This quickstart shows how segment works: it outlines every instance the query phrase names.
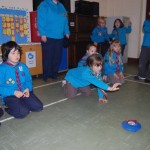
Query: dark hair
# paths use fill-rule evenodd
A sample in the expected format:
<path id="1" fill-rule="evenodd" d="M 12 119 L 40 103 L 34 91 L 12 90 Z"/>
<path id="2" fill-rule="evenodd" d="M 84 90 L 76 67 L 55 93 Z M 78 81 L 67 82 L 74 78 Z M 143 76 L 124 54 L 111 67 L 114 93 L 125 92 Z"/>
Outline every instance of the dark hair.
<path id="1" fill-rule="evenodd" d="M 86 50 L 89 50 L 90 48 L 90 47 L 94 46 L 96 49 L 97 52 L 97 47 L 92 43 L 91 43 L 86 46 Z"/>
<path id="2" fill-rule="evenodd" d="M 13 41 L 9 41 L 9 42 L 2 44 L 1 49 L 3 62 L 5 62 L 8 58 L 8 56 L 10 52 L 14 47 L 16 51 L 17 49 L 20 53 L 20 56 L 22 54 L 22 50 L 20 46 L 15 42 Z"/>
<path id="3" fill-rule="evenodd" d="M 120 28 L 124 27 L 124 25 L 121 19 L 117 18 L 114 22 L 114 24 L 113 28 L 116 29 L 115 23 L 118 21 L 120 22 Z"/>
<path id="4" fill-rule="evenodd" d="M 94 66 L 98 66 L 102 65 L 102 58 L 97 54 L 92 54 L 92 55 L 88 57 L 86 62 L 87 66 L 91 67 Z"/>

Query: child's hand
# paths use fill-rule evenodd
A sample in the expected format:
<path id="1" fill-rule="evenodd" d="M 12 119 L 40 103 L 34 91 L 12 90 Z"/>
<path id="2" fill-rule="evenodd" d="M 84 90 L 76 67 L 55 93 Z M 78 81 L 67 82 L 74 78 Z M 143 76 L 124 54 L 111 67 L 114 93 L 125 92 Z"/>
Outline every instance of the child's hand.
<path id="1" fill-rule="evenodd" d="M 114 77 L 115 79 L 119 79 L 119 77 L 115 72 Z"/>
<path id="2" fill-rule="evenodd" d="M 107 99 L 99 98 L 99 102 L 106 103 L 108 103 L 108 100 Z"/>
<path id="3" fill-rule="evenodd" d="M 14 94 L 17 98 L 20 98 L 24 95 L 23 92 L 19 91 L 15 91 Z"/>
<path id="4" fill-rule="evenodd" d="M 121 78 L 124 78 L 124 75 L 121 71 L 120 74 L 119 74 Z"/>
<path id="5" fill-rule="evenodd" d="M 29 90 L 30 89 L 26 88 L 23 93 L 23 97 L 29 97 L 30 93 L 29 94 Z"/>
<path id="6" fill-rule="evenodd" d="M 119 90 L 119 87 L 118 86 L 122 85 L 119 83 L 115 83 L 113 86 L 108 88 L 109 91 L 114 91 Z"/>

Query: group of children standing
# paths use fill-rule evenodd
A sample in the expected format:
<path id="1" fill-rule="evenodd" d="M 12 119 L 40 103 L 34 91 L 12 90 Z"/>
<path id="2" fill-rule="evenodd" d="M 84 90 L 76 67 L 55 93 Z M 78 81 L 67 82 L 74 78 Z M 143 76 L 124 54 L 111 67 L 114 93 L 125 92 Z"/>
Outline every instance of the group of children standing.
<path id="1" fill-rule="evenodd" d="M 104 57 L 104 56 L 108 49 L 110 45 L 110 40 L 119 40 L 121 47 L 121 53 L 123 57 L 124 53 L 124 50 L 127 43 L 126 36 L 126 34 L 130 33 L 132 29 L 131 28 L 131 22 L 129 22 L 128 27 L 125 27 L 121 19 L 117 18 L 114 22 L 113 29 L 111 34 L 108 34 L 106 25 L 106 21 L 105 18 L 101 17 L 99 17 L 98 20 L 98 25 L 94 28 L 92 32 L 91 39 L 95 46 L 100 46 L 101 48 L 101 53 L 103 57 Z"/>

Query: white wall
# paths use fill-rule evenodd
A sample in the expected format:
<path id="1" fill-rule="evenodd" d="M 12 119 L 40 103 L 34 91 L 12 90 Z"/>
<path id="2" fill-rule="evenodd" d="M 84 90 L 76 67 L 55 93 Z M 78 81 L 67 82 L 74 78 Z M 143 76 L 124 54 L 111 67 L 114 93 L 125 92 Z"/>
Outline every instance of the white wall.
<path id="1" fill-rule="evenodd" d="M 32 0 L 0 0 L 0 6 L 15 7 L 24 8 L 29 10 L 30 11 L 34 10 L 33 9 L 33 7 Z"/>

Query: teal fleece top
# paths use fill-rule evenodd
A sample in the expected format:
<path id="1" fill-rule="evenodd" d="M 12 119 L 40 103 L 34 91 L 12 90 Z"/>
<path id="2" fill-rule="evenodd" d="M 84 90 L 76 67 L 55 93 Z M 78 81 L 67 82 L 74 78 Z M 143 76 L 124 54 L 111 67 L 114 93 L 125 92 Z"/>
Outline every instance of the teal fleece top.
<path id="1" fill-rule="evenodd" d="M 150 47 L 150 20 L 145 20 L 143 25 L 143 29 L 144 35 L 142 46 L 146 46 Z"/>
<path id="2" fill-rule="evenodd" d="M 109 52 L 107 52 L 104 57 L 104 72 L 105 70 L 104 74 L 106 75 L 110 75 L 108 74 L 113 75 L 116 73 L 117 66 L 116 61 L 117 57 L 116 53 L 114 53 L 112 54 L 112 58 L 110 61 L 110 57 Z M 120 58 L 119 71 L 122 72 L 124 71 L 123 66 L 122 56 L 120 53 Z"/>
<path id="3" fill-rule="evenodd" d="M 98 25 L 98 26 L 94 28 L 92 32 L 91 39 L 93 42 L 100 43 L 104 42 L 105 40 L 109 42 L 110 41 L 109 36 L 107 31 L 107 27 L 102 27 Z"/>
<path id="4" fill-rule="evenodd" d="M 88 86 L 91 84 L 95 85 L 98 89 L 98 94 L 99 98 L 103 98 L 103 96 L 100 90 L 100 89 L 107 90 L 108 90 L 109 86 L 100 79 L 102 78 L 98 78 L 94 75 L 96 74 L 89 68 L 91 67 L 86 66 L 84 67 L 80 67 L 72 69 L 68 71 L 65 77 L 65 80 L 69 82 L 74 88 L 80 88 Z"/>
<path id="5" fill-rule="evenodd" d="M 40 36 L 45 36 L 49 38 L 58 39 L 62 39 L 66 34 L 70 34 L 69 29 L 68 22 L 68 18 L 67 13 L 63 5 L 59 2 L 56 4 L 51 0 L 45 0 L 39 4 L 37 11 L 37 22 L 38 30 L 40 34 Z"/>
<path id="6" fill-rule="evenodd" d="M 111 34 L 110 33 L 110 38 L 112 38 L 116 40 L 119 40 L 121 45 L 126 45 L 127 43 L 126 34 L 131 32 L 132 29 L 131 26 L 126 27 L 118 28 L 117 28 L 113 30 Z"/>
<path id="7" fill-rule="evenodd" d="M 20 62 L 14 66 L 9 64 L 9 62 L 7 65 L 7 62 L 3 62 L 5 63 L 0 64 L 0 96 L 1 94 L 3 98 L 9 96 L 13 96 L 15 91 L 18 90 L 19 92 L 19 88 L 18 85 L 17 80 L 19 81 L 21 90 L 22 92 L 27 88 L 28 88 L 30 92 L 31 91 L 33 90 L 32 83 L 32 79 L 31 75 L 27 66 L 21 62 Z M 18 71 L 18 76 L 16 75 L 16 71 Z"/>

